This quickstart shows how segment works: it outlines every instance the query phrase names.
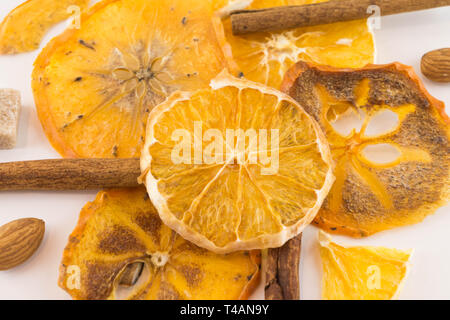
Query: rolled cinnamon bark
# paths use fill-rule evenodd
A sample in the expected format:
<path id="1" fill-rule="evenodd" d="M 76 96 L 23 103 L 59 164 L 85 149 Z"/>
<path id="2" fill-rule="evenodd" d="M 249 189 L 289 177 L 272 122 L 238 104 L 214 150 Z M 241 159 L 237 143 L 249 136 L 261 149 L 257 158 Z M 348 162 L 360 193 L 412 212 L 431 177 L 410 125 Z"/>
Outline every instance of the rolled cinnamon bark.
<path id="1" fill-rule="evenodd" d="M 232 30 L 235 35 L 259 32 L 275 31 L 279 30 L 325 24 L 337 22 L 355 20 L 367 18 L 374 13 L 368 8 L 374 5 L 379 7 L 381 16 L 428 9 L 450 5 L 450 0 L 346 0 L 335 0 L 327 2 L 298 6 L 288 6 L 264 9 L 260 10 L 236 11 L 231 14 Z"/>
<path id="2" fill-rule="evenodd" d="M 299 270 L 301 250 L 301 244 L 302 234 L 290 240 L 283 247 L 268 250 L 267 264 L 265 284 L 265 300 L 300 300 L 300 287 Z"/>
<path id="3" fill-rule="evenodd" d="M 47 160 L 0 163 L 0 191 L 15 190 L 96 190 L 105 188 L 128 187 L 133 187 L 138 186 L 137 180 L 140 175 L 140 163 L 139 159 L 58 159 L 54 160 Z"/>

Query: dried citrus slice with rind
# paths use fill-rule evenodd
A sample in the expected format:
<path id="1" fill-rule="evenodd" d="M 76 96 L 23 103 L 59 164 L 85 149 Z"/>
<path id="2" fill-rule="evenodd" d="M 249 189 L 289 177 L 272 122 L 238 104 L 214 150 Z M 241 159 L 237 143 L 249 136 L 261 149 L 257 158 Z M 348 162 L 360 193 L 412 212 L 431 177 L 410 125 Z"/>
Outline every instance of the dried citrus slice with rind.
<path id="1" fill-rule="evenodd" d="M 16 8 L 8 14 L 0 25 L 0 54 L 14 54 L 31 51 L 39 48 L 42 39 L 48 30 L 56 24 L 68 18 L 73 14 L 78 14 L 85 10 L 89 4 L 89 0 L 28 0 Z"/>
<path id="2" fill-rule="evenodd" d="M 277 32 L 258 33 L 249 35 L 234 36 L 232 33 L 230 19 L 224 18 L 228 12 L 237 9 L 259 9 L 287 5 L 300 5 L 324 2 L 324 0 L 273 0 L 231 1 L 215 1 L 215 8 L 219 17 L 223 18 L 223 24 L 216 20 L 215 25 L 217 34 L 224 52 L 231 61 L 230 65 L 234 67 L 234 73 L 244 76 L 249 80 L 259 82 L 276 88 L 280 87 L 285 72 L 298 61 L 301 60 L 338 67 L 361 67 L 374 62 L 374 55 L 375 49 L 373 37 L 366 20 L 343 22 L 326 25 L 294 29 Z M 245 7 L 249 2 L 250 6 Z"/>
<path id="3" fill-rule="evenodd" d="M 319 232 L 320 253 L 323 268 L 322 287 L 322 298 L 326 300 L 386 300 L 397 299 L 404 284 L 410 268 L 410 261 L 413 251 L 411 250 L 401 250 L 389 248 L 364 246 L 346 247 L 337 244 L 331 241 L 331 237 L 322 231 Z"/>
<path id="4" fill-rule="evenodd" d="M 176 90 L 196 90 L 206 86 L 226 65 L 222 52 L 217 42 L 210 18 L 212 14 L 210 4 L 201 0 L 188 1 L 176 0 L 165 1 L 127 0 L 106 0 L 99 3 L 82 16 L 80 29 L 68 30 L 50 42 L 35 62 L 32 85 L 39 118 L 51 143 L 65 157 L 138 157 L 143 144 L 145 127 L 149 112 Z"/>
<path id="5" fill-rule="evenodd" d="M 419 222 L 449 200 L 450 172 L 449 119 L 445 113 L 444 104 L 430 96 L 412 68 L 398 63 L 387 65 L 374 65 L 359 69 L 339 69 L 300 62 L 287 73 L 283 86 L 283 91 L 288 93 L 301 104 L 320 124 L 328 139 L 336 165 L 336 182 L 315 221 L 318 225 L 328 231 L 333 231 L 358 237 L 364 236 L 395 227 Z M 362 113 L 362 124 L 360 130 L 354 129 L 347 135 L 338 132 L 334 124 L 337 117 L 342 116 L 347 112 Z M 370 158 L 364 153 L 367 147 L 388 145 L 397 150 L 398 156 L 393 160 L 379 163 Z M 396 126 L 378 123 L 386 129 L 374 135 L 366 134 L 367 129 L 375 122 L 374 118 L 385 110 L 393 113 L 397 119 Z"/>
<path id="6" fill-rule="evenodd" d="M 294 100 L 278 91 L 262 85 L 230 76 L 226 71 L 211 82 L 211 88 L 191 93 L 176 93 L 155 109 L 150 116 L 145 145 L 142 152 L 141 167 L 148 192 L 164 223 L 195 244 L 218 253 L 273 247 L 278 247 L 301 232 L 314 218 L 334 179 L 330 162 L 328 145 L 317 125 Z M 180 154 L 178 138 L 180 133 L 190 138 L 184 144 L 183 162 L 173 156 Z M 217 146 L 215 141 L 223 141 Z M 244 146 L 238 143 L 244 141 Z"/>
<path id="7" fill-rule="evenodd" d="M 59 285 L 75 299 L 157 299 L 161 300 L 174 299 L 247 299 L 259 282 L 259 252 L 238 252 L 228 255 L 218 255 L 198 247 L 186 241 L 163 224 L 148 197 L 144 187 L 135 189 L 117 189 L 100 192 L 92 203 L 88 203 L 81 212 L 78 224 L 71 235 L 63 256 L 60 272 Z M 127 283 L 127 288 L 123 282 L 127 268 L 136 263 L 143 263 L 144 267 L 135 283 Z"/>

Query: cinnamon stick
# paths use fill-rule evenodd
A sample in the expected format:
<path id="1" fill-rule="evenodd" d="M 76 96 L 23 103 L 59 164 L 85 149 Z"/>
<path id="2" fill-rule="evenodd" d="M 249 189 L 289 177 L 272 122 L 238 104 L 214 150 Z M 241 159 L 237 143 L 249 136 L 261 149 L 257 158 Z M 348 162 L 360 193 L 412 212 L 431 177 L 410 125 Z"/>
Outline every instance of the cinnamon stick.
<path id="1" fill-rule="evenodd" d="M 57 160 L 48 160 L 2 163 L 0 165 L 0 191 L 15 190 L 96 190 L 105 188 L 124 187 L 133 187 L 138 186 L 137 180 L 140 174 L 140 163 L 139 159 L 59 159 Z"/>
<path id="2" fill-rule="evenodd" d="M 302 234 L 290 240 L 283 247 L 268 250 L 267 264 L 265 286 L 265 300 L 300 300 L 299 268 L 301 251 L 301 244 Z"/>
<path id="3" fill-rule="evenodd" d="M 258 32 L 274 31 L 286 29 L 318 25 L 344 21 L 363 19 L 367 18 L 374 13 L 367 9 L 374 4 L 380 8 L 382 16 L 428 9 L 450 5 L 450 0 L 335 0 L 327 2 L 298 6 L 287 6 L 258 10 L 236 11 L 231 14 L 231 18 L 233 34 L 237 35 Z"/>

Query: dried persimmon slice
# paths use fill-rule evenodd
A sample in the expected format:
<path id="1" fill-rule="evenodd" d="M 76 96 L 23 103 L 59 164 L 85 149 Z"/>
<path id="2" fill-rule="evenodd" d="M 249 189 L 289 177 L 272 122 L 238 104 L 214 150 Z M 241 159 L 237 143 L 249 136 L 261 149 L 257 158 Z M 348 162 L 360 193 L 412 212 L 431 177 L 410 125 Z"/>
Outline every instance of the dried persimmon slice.
<path id="1" fill-rule="evenodd" d="M 57 151 L 66 157 L 95 157 L 110 158 L 139 157 L 143 144 L 145 128 L 149 112 L 176 90 L 196 90 L 206 86 L 226 65 L 222 52 L 217 42 L 211 21 L 211 8 L 209 3 L 202 0 L 185 1 L 181 0 L 105 0 L 92 7 L 81 19 L 81 29 L 69 30 L 51 41 L 36 60 L 32 83 L 38 115 L 48 138 Z"/>
<path id="2" fill-rule="evenodd" d="M 64 253 L 60 269 L 59 285 L 75 299 L 157 299 L 161 300 L 174 299 L 247 299 L 259 281 L 260 257 L 257 251 L 242 251 L 227 255 L 219 255 L 198 247 L 182 238 L 162 223 L 144 188 L 135 189 L 117 189 L 100 192 L 94 201 L 86 205 L 81 212 L 77 226 L 71 235 Z"/>
<path id="3" fill-rule="evenodd" d="M 39 48 L 42 39 L 48 30 L 56 24 L 70 17 L 72 11 L 76 14 L 80 13 L 86 9 L 90 0 L 28 0 L 13 10 L 8 14 L 0 25 L 0 54 L 14 54 L 31 51 Z"/>
<path id="4" fill-rule="evenodd" d="M 217 253 L 226 253 L 234 251 L 278 247 L 301 232 L 314 218 L 334 180 L 328 145 L 316 122 L 290 97 L 274 89 L 243 79 L 238 79 L 224 72 L 211 82 L 211 88 L 193 92 L 175 93 L 151 113 L 147 130 L 146 143 L 142 151 L 141 168 L 144 173 L 143 178 L 150 196 L 164 223 L 193 243 Z"/>
<path id="5" fill-rule="evenodd" d="M 279 89 L 285 72 L 298 61 L 301 60 L 338 67 L 361 67 L 374 62 L 374 53 L 375 49 L 373 36 L 365 20 L 337 23 L 325 25 L 287 30 L 276 32 L 267 32 L 236 36 L 232 34 L 230 19 L 226 18 L 227 12 L 238 9 L 260 9 L 288 5 L 303 5 L 322 2 L 327 0 L 213 0 L 214 8 L 223 22 L 216 20 L 215 25 L 217 34 L 224 52 L 231 59 L 230 65 L 235 67 L 234 73 L 244 76 L 249 80 L 259 82 Z"/>
<path id="6" fill-rule="evenodd" d="M 373 65 L 358 69 L 340 69 L 300 62 L 286 74 L 282 89 L 295 99 L 319 122 L 329 141 L 336 167 L 335 171 L 336 182 L 314 222 L 326 230 L 361 237 L 395 227 L 419 222 L 449 200 L 450 170 L 450 139 L 449 119 L 445 112 L 444 104 L 430 96 L 411 67 L 396 63 L 385 65 Z M 342 134 L 335 125 L 338 119 L 345 118 L 350 112 L 361 117 L 361 124 L 346 134 Z M 380 159 L 370 158 L 370 149 L 376 154 L 381 152 L 386 145 L 395 150 L 396 155 L 389 152 Z M 385 111 L 394 115 L 396 122 L 375 120 Z M 372 130 L 377 126 L 382 130 Z"/>

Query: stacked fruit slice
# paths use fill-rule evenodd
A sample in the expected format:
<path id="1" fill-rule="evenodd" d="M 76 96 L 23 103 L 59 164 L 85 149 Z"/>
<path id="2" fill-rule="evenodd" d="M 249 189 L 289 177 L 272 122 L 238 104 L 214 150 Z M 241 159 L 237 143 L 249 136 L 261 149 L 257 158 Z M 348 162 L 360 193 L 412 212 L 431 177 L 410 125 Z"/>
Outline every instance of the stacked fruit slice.
<path id="1" fill-rule="evenodd" d="M 205 87 L 226 65 L 221 50 L 216 41 L 213 28 L 208 18 L 212 16 L 210 4 L 202 0 L 189 1 L 105 0 L 92 7 L 81 19 L 81 28 L 68 30 L 51 41 L 36 60 L 32 84 L 39 117 L 47 136 L 54 147 L 65 157 L 97 157 L 101 158 L 126 157 L 138 157 L 144 142 L 145 125 L 150 111 L 176 90 L 190 91 Z"/>
<path id="2" fill-rule="evenodd" d="M 70 237 L 69 242 L 64 252 L 60 273 L 59 285 L 77 299 L 246 299 L 259 282 L 259 252 L 237 252 L 226 256 L 214 254 L 196 246 L 183 239 L 162 223 L 144 188 L 125 190 L 112 190 L 100 192 L 92 203 L 88 203 L 81 212 L 78 225 Z M 132 268 L 137 271 L 131 273 Z"/>
<path id="3" fill-rule="evenodd" d="M 47 30 L 59 22 L 66 19 L 73 13 L 75 20 L 79 19 L 79 14 L 87 8 L 90 0 L 28 0 L 8 14 L 0 25 L 0 54 L 14 54 L 31 51 L 38 48 Z M 74 27 L 77 27 L 76 21 Z"/>
<path id="4" fill-rule="evenodd" d="M 152 112 L 148 125 L 146 141 L 141 160 L 141 167 L 150 197 L 158 210 L 163 221 L 187 239 L 214 252 L 224 253 L 244 249 L 259 249 L 282 246 L 289 239 L 299 234 L 314 218 L 333 182 L 331 162 L 328 145 L 317 125 L 294 100 L 276 90 L 222 73 L 212 81 L 211 88 L 190 94 L 184 93 L 174 94 Z M 177 139 L 179 132 L 184 136 L 182 162 L 174 158 L 174 150 L 179 149 Z M 196 159 L 198 152 L 201 158 Z"/>
<path id="5" fill-rule="evenodd" d="M 410 267 L 409 262 L 412 254 L 412 250 L 400 250 L 381 247 L 345 247 L 337 244 L 331 241 L 331 237 L 321 231 L 319 234 L 320 250 L 320 254 L 323 266 L 322 297 L 326 300 L 389 300 L 398 298 L 399 293 L 402 288 Z"/>
<path id="6" fill-rule="evenodd" d="M 336 166 L 336 181 L 324 205 L 315 221 L 319 226 L 328 230 L 359 237 L 364 236 L 395 227 L 419 222 L 449 200 L 450 168 L 449 142 L 450 136 L 449 119 L 445 113 L 444 104 L 430 96 L 411 68 L 398 63 L 382 66 L 370 66 L 360 69 L 339 69 L 300 62 L 287 73 L 282 89 L 296 99 L 319 123 L 329 141 Z M 338 130 L 337 125 L 338 119 L 353 114 L 360 116 L 362 120 L 360 125 L 345 134 Z M 370 149 L 388 145 L 393 151 L 393 160 L 370 158 Z M 387 113 L 393 117 L 386 118 L 389 122 L 380 122 L 379 117 Z M 376 130 L 377 123 L 382 130 Z"/>
<path id="7" fill-rule="evenodd" d="M 278 89 L 285 73 L 290 67 L 300 60 L 338 67 L 361 67 L 374 62 L 374 40 L 366 20 L 336 23 L 332 24 L 274 32 L 269 32 L 240 36 L 234 36 L 231 31 L 231 20 L 224 18 L 230 10 L 241 9 L 259 9 L 287 5 L 300 5 L 323 2 L 327 0 L 255 0 L 251 1 L 213 0 L 215 7 L 218 11 L 222 21 L 215 23 L 223 50 L 231 58 L 235 73 L 244 75 L 247 79 L 265 84 Z"/>

